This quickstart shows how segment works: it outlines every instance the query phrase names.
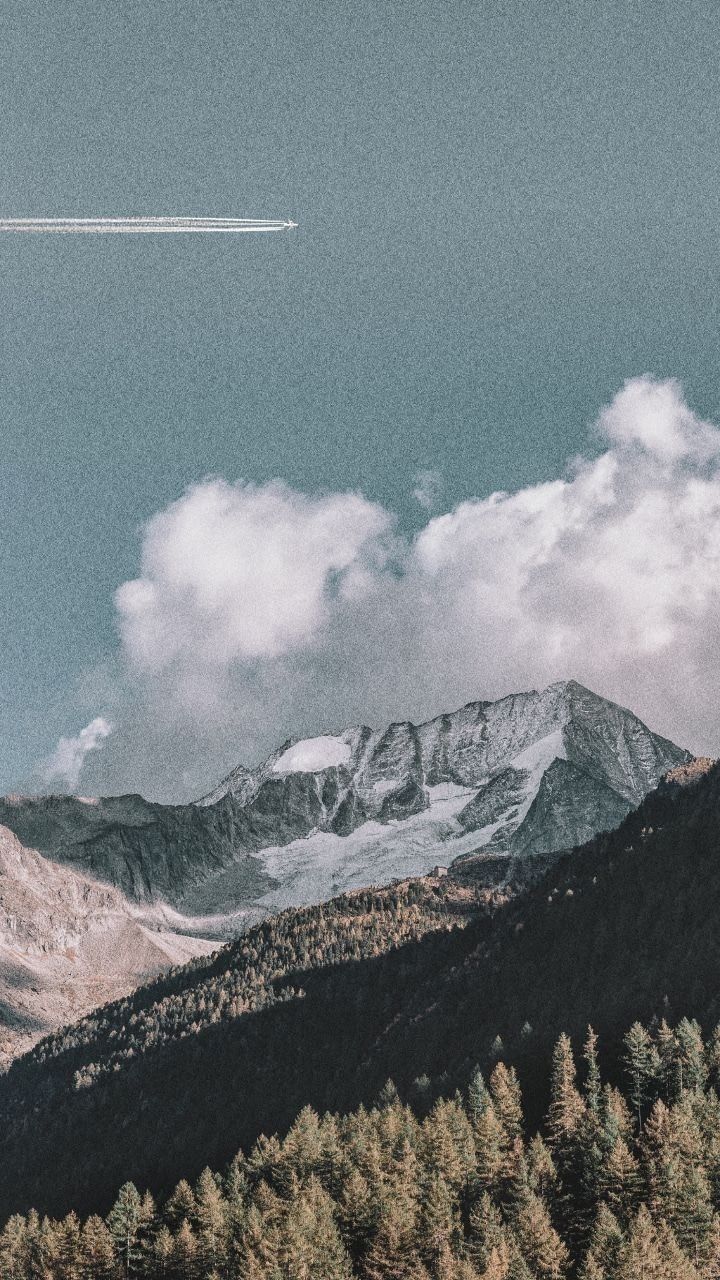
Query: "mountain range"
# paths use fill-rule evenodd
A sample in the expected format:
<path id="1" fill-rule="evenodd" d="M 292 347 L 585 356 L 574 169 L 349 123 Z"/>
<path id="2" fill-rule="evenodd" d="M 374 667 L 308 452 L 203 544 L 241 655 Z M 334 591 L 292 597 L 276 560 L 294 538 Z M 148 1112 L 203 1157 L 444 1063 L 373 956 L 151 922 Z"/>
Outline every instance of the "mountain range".
<path id="1" fill-rule="evenodd" d="M 0 1077 L 0 1213 L 26 1209 L 32 1203 L 51 1213 L 106 1208 L 124 1178 L 161 1192 L 181 1176 L 196 1177 L 207 1162 L 217 1167 L 265 1133 L 284 1131 L 304 1105 L 332 1112 L 371 1102 L 390 1076 L 403 1097 L 420 1105 L 467 1082 L 476 1063 L 487 1073 L 499 1057 L 519 1068 L 530 1117 L 540 1112 L 550 1050 L 560 1031 L 583 1037 L 588 1021 L 599 1031 L 604 1067 L 612 1079 L 625 1030 L 637 1017 L 650 1024 L 695 1016 L 709 1033 L 720 1017 L 720 957 L 716 924 L 720 898 L 720 765 L 698 761 L 676 767 L 617 828 L 562 856 L 529 890 L 510 899 L 449 878 L 428 878 L 342 896 L 321 907 L 287 910 L 206 959 L 198 959 L 43 1042 Z M 269 1143 L 251 1158 L 261 1166 Z"/>
<path id="2" fill-rule="evenodd" d="M 480 886 L 510 886 L 533 879 L 556 855 L 616 826 L 671 769 L 689 760 L 689 753 L 651 732 L 631 713 L 570 681 L 491 702 L 475 702 L 419 725 L 402 722 L 377 731 L 363 725 L 298 741 L 289 739 L 256 768 L 237 767 L 211 792 L 194 803 L 166 806 L 133 795 L 105 798 L 73 796 L 7 797 L 0 801 L 0 991 L 4 1028 L 0 1049 L 6 1059 L 47 1032 L 190 956 L 202 955 L 277 910 L 317 903 L 353 889 L 419 875 L 450 865 L 455 877 Z"/>

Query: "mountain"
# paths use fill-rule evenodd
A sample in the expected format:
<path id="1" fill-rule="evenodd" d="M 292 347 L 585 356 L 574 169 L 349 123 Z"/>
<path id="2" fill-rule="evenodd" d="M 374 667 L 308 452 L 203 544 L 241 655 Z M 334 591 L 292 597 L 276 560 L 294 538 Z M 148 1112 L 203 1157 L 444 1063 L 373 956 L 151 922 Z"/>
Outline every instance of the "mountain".
<path id="1" fill-rule="evenodd" d="M 377 731 L 364 726 L 284 744 L 254 770 L 239 766 L 213 791 L 193 805 L 154 805 L 137 796 L 90 800 L 77 797 L 7 798 L 0 802 L 0 819 L 25 845 L 117 887 L 135 901 L 165 901 L 186 915 L 218 916 L 212 932 L 231 934 L 246 920 L 289 905 L 317 902 L 351 888 L 427 872 L 437 863 L 461 862 L 479 872 L 502 859 L 553 854 L 617 824 L 659 781 L 664 772 L 689 758 L 688 753 L 650 731 L 632 714 L 571 681 L 493 702 L 476 702 L 417 726 L 405 721 Z"/>
<path id="2" fill-rule="evenodd" d="M 475 1062 L 488 1068 L 499 1053 L 519 1066 L 531 1114 L 552 1044 L 562 1030 L 581 1037 L 589 1020 L 599 1032 L 611 1069 L 619 1037 L 635 1019 L 697 1017 L 709 1031 L 720 1016 L 720 950 L 716 928 L 720 901 L 720 766 L 705 761 L 678 767 L 619 827 L 562 857 L 529 892 L 510 900 L 448 880 L 428 880 L 348 897 L 267 920 L 211 958 L 192 963 L 48 1041 L 14 1063 L 0 1085 L 0 1216 L 33 1203 L 52 1212 L 103 1207 L 125 1177 L 161 1189 L 211 1163 L 217 1167 L 261 1134 L 285 1130 L 303 1105 L 339 1111 L 373 1099 L 389 1075 L 408 1098 L 430 1078 L 450 1090 L 466 1081 Z"/>
<path id="3" fill-rule="evenodd" d="M 62 866 L 23 846 L 12 832 L 0 826 L 0 1064 L 61 1024 L 82 1016 L 99 1005 L 122 996 L 157 973 L 213 949 L 216 944 L 165 927 L 162 916 L 140 911 L 117 889 Z"/>
<path id="4" fill-rule="evenodd" d="M 400 722 L 377 732 L 363 726 L 282 745 L 255 769 L 239 767 L 197 804 L 166 806 L 133 795 L 105 798 L 73 796 L 7 797 L 0 801 L 0 821 L 17 840 L 0 870 L 0 892 L 11 903 L 15 922 L 7 948 L 0 945 L 0 999 L 5 1003 L 0 1061 L 52 1029 L 129 990 L 140 981 L 238 934 L 265 916 L 288 907 L 321 902 L 347 890 L 428 873 L 435 865 L 452 863 L 456 876 L 480 885 L 526 883 L 557 853 L 617 824 L 669 768 L 687 759 L 687 753 L 651 732 L 630 713 L 570 682 L 493 702 L 477 702 L 419 725 Z"/>

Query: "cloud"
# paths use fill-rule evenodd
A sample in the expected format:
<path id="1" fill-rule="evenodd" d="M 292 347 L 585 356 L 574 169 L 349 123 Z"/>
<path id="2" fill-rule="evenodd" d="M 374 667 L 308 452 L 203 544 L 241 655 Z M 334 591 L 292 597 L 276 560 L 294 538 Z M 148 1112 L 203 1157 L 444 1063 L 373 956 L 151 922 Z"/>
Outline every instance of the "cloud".
<path id="1" fill-rule="evenodd" d="M 77 786 L 84 762 L 88 754 L 100 749 L 103 742 L 112 732 L 112 725 L 102 717 L 98 715 L 74 737 L 61 737 L 52 753 L 42 766 L 42 774 L 46 784 L 52 784 L 63 791 L 73 791 Z"/>
<path id="2" fill-rule="evenodd" d="M 435 510 L 438 505 L 443 486 L 442 476 L 436 470 L 424 470 L 417 473 L 414 478 L 413 498 L 427 512 Z"/>
<path id="3" fill-rule="evenodd" d="M 118 730 L 106 752 L 87 758 L 86 771 L 102 789 L 130 786 L 168 797 L 193 793 L 237 761 L 256 758 L 289 735 L 317 733 L 359 720 L 373 724 L 427 716 L 477 698 L 490 698 L 572 677 L 636 710 L 651 726 L 696 750 L 720 752 L 720 732 L 714 709 L 720 651 L 720 430 L 691 413 L 676 382 L 631 380 L 598 416 L 598 456 L 574 458 L 554 481 L 467 501 L 429 520 L 414 539 L 397 534 L 393 515 L 356 494 L 303 495 L 278 482 L 262 486 L 205 480 L 152 519 L 144 533 L 141 575 L 119 588 L 117 603 L 126 683 Z"/>
<path id="4" fill-rule="evenodd" d="M 352 493 L 311 498 L 276 482 L 260 487 L 241 483 L 233 487 L 220 479 L 211 479 L 192 487 L 183 497 L 151 520 L 145 531 L 141 577 L 122 585 L 115 596 L 122 636 L 131 665 L 142 671 L 160 671 L 174 664 L 199 662 L 221 669 L 232 663 L 272 659 L 309 645 L 327 621 L 334 599 L 361 593 L 388 558 L 382 539 L 390 532 L 391 518 L 379 507 Z"/>

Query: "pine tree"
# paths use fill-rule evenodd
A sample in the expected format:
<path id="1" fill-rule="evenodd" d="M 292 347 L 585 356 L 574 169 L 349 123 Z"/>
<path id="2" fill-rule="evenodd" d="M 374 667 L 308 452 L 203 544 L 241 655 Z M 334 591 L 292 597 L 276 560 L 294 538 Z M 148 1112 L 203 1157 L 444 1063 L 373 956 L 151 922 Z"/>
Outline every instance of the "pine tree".
<path id="1" fill-rule="evenodd" d="M 681 1075 L 677 1058 L 677 1045 L 674 1033 L 664 1018 L 660 1023 L 656 1036 L 656 1045 L 658 1056 L 658 1079 L 662 1098 L 667 1107 L 675 1102 L 680 1095 L 681 1089 L 680 1081 Z"/>
<path id="2" fill-rule="evenodd" d="M 152 1253 L 150 1261 L 151 1274 L 158 1277 L 158 1280 L 166 1280 L 170 1273 L 173 1250 L 173 1236 L 166 1224 L 162 1224 L 155 1236 L 152 1246 Z"/>
<path id="3" fill-rule="evenodd" d="M 551 1200 L 556 1188 L 558 1173 L 550 1150 L 540 1134 L 535 1134 L 529 1144 L 527 1152 L 528 1177 L 529 1185 L 533 1191 L 547 1201 Z"/>
<path id="4" fill-rule="evenodd" d="M 577 1129 L 584 1111 L 584 1104 L 575 1084 L 576 1070 L 573 1058 L 571 1041 L 567 1035 L 562 1034 L 557 1042 L 553 1053 L 551 1079 L 551 1100 L 547 1120 L 547 1126 L 551 1147 L 558 1148 L 564 1146 Z"/>
<path id="5" fill-rule="evenodd" d="M 475 1173 L 477 1184 L 481 1189 L 490 1190 L 498 1186 L 504 1163 L 506 1144 L 505 1132 L 492 1102 L 487 1105 L 475 1125 L 476 1165 Z"/>
<path id="6" fill-rule="evenodd" d="M 420 1263 L 415 1244 L 415 1217 L 407 1203 L 390 1197 L 383 1205 L 374 1235 L 361 1266 L 361 1274 L 365 1280 L 415 1280 Z"/>
<path id="7" fill-rule="evenodd" d="M 198 1242 L 189 1221 L 185 1219 L 180 1223 L 173 1240 L 171 1260 L 173 1275 L 177 1280 L 199 1280 L 202 1274 L 199 1267 Z"/>
<path id="8" fill-rule="evenodd" d="M 619 1137 L 606 1159 L 599 1182 L 599 1190 L 603 1192 L 609 1207 L 624 1226 L 633 1214 L 640 1194 L 640 1173 L 637 1161 L 623 1139 Z"/>
<path id="9" fill-rule="evenodd" d="M 528 1202 L 531 1192 L 528 1165 L 522 1139 L 516 1138 L 507 1159 L 501 1194 L 502 1206 L 507 1219 L 511 1224 L 515 1221 L 521 1207 Z"/>
<path id="10" fill-rule="evenodd" d="M 351 1280 L 351 1264 L 334 1220 L 332 1201 L 316 1177 L 312 1176 L 305 1187 L 301 1187 L 290 1203 L 282 1235 L 280 1258 L 283 1280 Z"/>
<path id="11" fill-rule="evenodd" d="M 8 1280 L 24 1280 L 27 1236 L 27 1221 L 22 1215 L 16 1214 L 11 1216 L 0 1234 L 0 1274 Z"/>
<path id="12" fill-rule="evenodd" d="M 523 1135 L 524 1123 L 521 1090 L 514 1067 L 508 1068 L 502 1061 L 495 1066 L 490 1078 L 490 1091 L 498 1117 L 510 1142 Z"/>
<path id="13" fill-rule="evenodd" d="M 516 1249 L 511 1251 L 511 1242 L 505 1235 L 500 1244 L 492 1248 L 485 1267 L 480 1273 L 481 1280 L 508 1280 L 511 1262 L 517 1255 Z"/>
<path id="14" fill-rule="evenodd" d="M 707 1044 L 705 1052 L 705 1061 L 708 1080 L 710 1085 L 716 1089 L 720 1087 L 720 1023 L 715 1027 Z"/>
<path id="15" fill-rule="evenodd" d="M 478 1271 L 484 1271 L 489 1264 L 492 1252 L 499 1249 L 507 1239 L 501 1214 L 488 1193 L 484 1192 L 470 1209 L 467 1249 L 470 1258 Z"/>
<path id="16" fill-rule="evenodd" d="M 539 1280 L 561 1280 L 566 1275 L 569 1258 L 568 1251 L 551 1222 L 547 1209 L 541 1199 L 531 1191 L 528 1197 L 519 1210 L 513 1224 L 513 1228 L 519 1242 L 523 1256 L 531 1268 L 531 1273 Z"/>
<path id="17" fill-rule="evenodd" d="M 701 1029 L 697 1021 L 682 1018 L 675 1030 L 675 1039 L 677 1047 L 677 1057 L 680 1073 L 680 1090 L 700 1091 L 704 1086 L 708 1075 Z"/>
<path id="18" fill-rule="evenodd" d="M 647 1103 L 651 1100 L 660 1067 L 659 1056 L 647 1031 L 641 1023 L 635 1022 L 624 1038 L 624 1060 L 630 1084 L 629 1097 L 636 1113 L 638 1132 L 642 1132 L 643 1116 Z"/>
<path id="19" fill-rule="evenodd" d="M 110 1280 L 113 1274 L 115 1258 L 112 1235 L 103 1220 L 96 1215 L 91 1215 L 84 1224 L 81 1233 L 81 1245 L 82 1273 L 86 1280 Z"/>
<path id="20" fill-rule="evenodd" d="M 666 1224 L 661 1221 L 656 1227 L 646 1207 L 642 1205 L 633 1223 L 628 1239 L 621 1249 L 614 1280 L 698 1280 L 698 1273 L 683 1253 Z"/>
<path id="21" fill-rule="evenodd" d="M 480 1069 L 476 1067 L 471 1076 L 467 1092 L 467 1110 L 469 1118 L 474 1128 L 490 1102 L 490 1096 Z"/>
<path id="22" fill-rule="evenodd" d="M 585 1096 L 588 1108 L 592 1115 L 599 1113 L 602 1085 L 597 1052 L 598 1038 L 592 1027 L 588 1026 L 586 1039 L 583 1049 L 583 1057 L 586 1069 L 585 1084 Z"/>
<path id="23" fill-rule="evenodd" d="M 140 1254 L 138 1243 L 138 1237 L 142 1221 L 142 1198 L 132 1182 L 127 1182 L 122 1187 L 106 1221 L 114 1243 L 116 1253 L 121 1263 L 123 1275 L 126 1279 L 135 1273 Z"/>
<path id="24" fill-rule="evenodd" d="M 81 1225 L 77 1215 L 71 1211 L 56 1228 L 57 1241 L 54 1268 L 58 1280 L 82 1280 Z"/>
<path id="25" fill-rule="evenodd" d="M 337 1204 L 337 1215 L 342 1237 L 353 1261 L 357 1262 L 367 1249 L 377 1226 L 380 1213 L 380 1205 L 378 1193 L 371 1190 L 366 1179 L 360 1171 L 353 1166 L 347 1171 Z"/>
<path id="26" fill-rule="evenodd" d="M 185 1179 L 181 1179 L 170 1196 L 165 1207 L 165 1217 L 168 1225 L 172 1231 L 176 1231 L 184 1219 L 192 1222 L 196 1208 L 195 1196 L 189 1183 Z"/>
<path id="27" fill-rule="evenodd" d="M 216 1180 L 207 1167 L 200 1175 L 195 1190 L 195 1209 L 194 1220 L 198 1241 L 198 1251 L 200 1267 L 205 1272 L 220 1269 L 223 1265 L 227 1248 L 228 1213 L 226 1203 Z"/>
<path id="28" fill-rule="evenodd" d="M 619 1223 L 607 1205 L 601 1202 L 599 1206 L 590 1241 L 590 1245 L 579 1275 L 579 1280 L 611 1280 L 615 1276 L 624 1239 Z"/>
<path id="29" fill-rule="evenodd" d="M 432 1174 L 421 1190 L 419 1203 L 416 1236 L 420 1255 L 432 1274 L 436 1272 L 439 1260 L 445 1247 L 451 1248 L 457 1244 L 460 1234 L 460 1226 L 456 1203 L 448 1183 L 440 1174 Z"/>

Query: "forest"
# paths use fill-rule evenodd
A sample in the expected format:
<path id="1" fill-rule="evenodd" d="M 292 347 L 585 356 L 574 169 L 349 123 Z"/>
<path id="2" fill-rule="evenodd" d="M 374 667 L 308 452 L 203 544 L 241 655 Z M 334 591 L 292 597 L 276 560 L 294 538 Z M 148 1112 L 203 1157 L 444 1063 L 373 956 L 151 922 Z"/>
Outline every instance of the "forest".
<path id="1" fill-rule="evenodd" d="M 561 1034 L 552 1053 L 547 1110 L 539 1130 L 529 1129 L 517 1072 L 500 1057 L 486 1080 L 476 1068 L 462 1091 L 434 1098 L 430 1080 L 418 1079 L 411 1108 L 388 1080 L 373 1105 L 341 1116 L 303 1108 L 284 1138 L 262 1137 L 219 1173 L 205 1168 L 193 1183 L 183 1178 L 161 1201 L 129 1181 L 120 1188 L 107 1215 L 53 1219 L 34 1212 L 10 1217 L 0 1235 L 1 1280 L 131 1280 L 459 1280 L 716 1280 L 720 1268 L 720 1027 L 704 1042 L 699 1024 L 683 1017 L 673 1029 L 664 1020 L 648 1028 L 636 1021 L 622 1041 L 622 1089 L 602 1078 L 596 1033 L 589 1027 L 577 1061 L 570 1038 Z"/>
<path id="2" fill-rule="evenodd" d="M 287 1133 L 302 1108 L 343 1114 L 371 1104 L 389 1076 L 405 1100 L 414 1102 L 417 1080 L 428 1077 L 435 1095 L 464 1088 L 475 1063 L 488 1075 L 501 1055 L 522 1077 L 528 1123 L 538 1126 L 546 1100 L 546 1074 L 554 1042 L 562 1031 L 580 1040 L 589 1021 L 601 1035 L 604 1071 L 615 1084 L 622 1080 L 622 1037 L 631 1023 L 695 1018 L 706 1030 L 720 1021 L 720 946 L 716 929 L 720 906 L 719 823 L 720 772 L 717 768 L 692 785 L 661 788 L 617 829 L 562 859 L 535 888 L 505 901 L 447 880 L 423 880 L 352 894 L 320 907 L 284 912 L 209 959 L 197 961 L 43 1042 L 0 1077 L 0 1219 L 36 1207 L 41 1214 L 107 1213 L 118 1187 L 129 1179 L 163 1197 L 182 1176 L 195 1181 L 205 1165 L 222 1168 L 239 1148 L 249 1151 L 261 1134 Z"/>

